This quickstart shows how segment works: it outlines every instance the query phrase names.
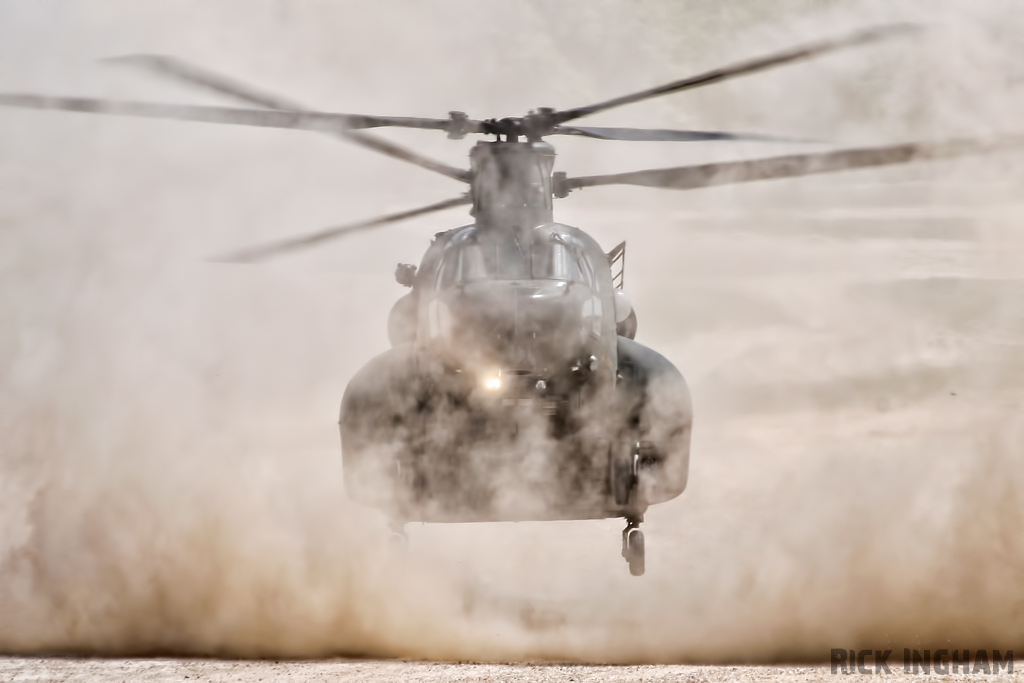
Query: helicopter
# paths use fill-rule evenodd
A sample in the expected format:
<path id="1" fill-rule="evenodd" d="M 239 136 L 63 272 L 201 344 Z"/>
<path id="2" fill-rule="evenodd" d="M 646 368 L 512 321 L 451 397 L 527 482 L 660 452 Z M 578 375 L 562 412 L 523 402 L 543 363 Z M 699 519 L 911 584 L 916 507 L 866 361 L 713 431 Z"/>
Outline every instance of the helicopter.
<path id="1" fill-rule="evenodd" d="M 478 120 L 456 111 L 443 118 L 377 116 L 311 111 L 297 103 L 176 58 L 160 55 L 134 55 L 111 60 L 234 98 L 249 107 L 198 106 L 0 93 L 0 105 L 313 131 L 327 134 L 469 185 L 467 194 L 426 206 L 232 252 L 219 258 L 231 262 L 254 262 L 442 210 L 468 206 L 474 222 L 437 234 L 418 265 L 398 264 L 395 281 L 410 290 L 395 303 L 387 320 L 390 348 L 368 362 L 348 383 L 341 403 L 340 426 L 345 487 L 352 500 L 383 511 L 400 539 L 407 522 L 543 521 L 625 518 L 621 553 L 634 577 L 645 573 L 645 541 L 640 527 L 648 507 L 677 498 L 687 486 L 693 417 L 691 396 L 682 373 L 664 356 L 636 341 L 637 315 L 625 290 L 625 241 L 606 252 L 586 231 L 554 221 L 553 202 L 575 190 L 611 184 L 683 190 L 952 157 L 996 149 L 994 142 L 965 139 L 897 144 L 579 177 L 554 171 L 555 149 L 545 138 L 568 135 L 600 140 L 663 142 L 732 141 L 795 142 L 791 139 L 749 133 L 566 125 L 572 121 L 614 108 L 716 83 L 917 30 L 913 25 L 881 26 L 753 59 L 594 104 L 568 109 L 537 108 L 523 116 Z M 456 168 L 364 131 L 384 127 L 437 130 L 456 140 L 475 133 L 489 137 L 470 148 L 470 169 Z"/>

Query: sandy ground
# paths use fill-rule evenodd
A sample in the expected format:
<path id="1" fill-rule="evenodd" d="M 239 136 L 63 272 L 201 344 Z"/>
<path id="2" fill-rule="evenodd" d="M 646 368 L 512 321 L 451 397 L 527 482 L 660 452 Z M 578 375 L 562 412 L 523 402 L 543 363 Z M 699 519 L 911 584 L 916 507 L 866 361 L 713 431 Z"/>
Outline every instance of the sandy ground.
<path id="1" fill-rule="evenodd" d="M 0 676 L 6 681 L 67 682 L 104 680 L 165 681 L 203 680 L 208 681 L 389 681 L 396 680 L 426 682 L 432 681 L 575 682 L 597 681 L 620 682 L 692 681 L 702 683 L 773 681 L 800 682 L 832 680 L 829 667 L 813 666 L 699 666 L 677 665 L 604 666 L 570 664 L 480 664 L 358 660 L 296 661 L 231 661 L 176 659 L 97 659 L 20 657 L 0 659 Z M 908 683 L 939 678 L 920 675 L 908 675 L 895 669 L 892 676 Z M 984 677 L 986 681 L 1021 680 L 1021 674 L 1005 674 Z M 972 676 L 941 676 L 942 681 L 969 680 Z"/>

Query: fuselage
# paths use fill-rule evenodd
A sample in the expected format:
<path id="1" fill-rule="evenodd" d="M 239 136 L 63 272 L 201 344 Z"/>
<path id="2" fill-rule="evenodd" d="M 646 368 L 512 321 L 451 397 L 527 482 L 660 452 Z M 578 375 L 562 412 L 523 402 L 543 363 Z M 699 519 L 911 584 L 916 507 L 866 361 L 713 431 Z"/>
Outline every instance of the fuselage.
<path id="1" fill-rule="evenodd" d="M 613 281 L 610 256 L 586 232 L 551 219 L 551 177 L 554 153 L 546 143 L 480 143 L 473 151 L 473 224 L 437 234 L 417 268 L 401 265 L 395 276 L 411 289 L 392 309 L 388 326 L 392 349 L 374 359 L 348 384 L 342 405 L 341 426 L 347 490 L 356 499 L 404 520 L 467 521 L 625 517 L 638 520 L 648 505 L 677 496 L 686 485 L 692 412 L 687 387 L 678 370 L 658 353 L 630 340 L 636 323 L 627 299 Z"/>

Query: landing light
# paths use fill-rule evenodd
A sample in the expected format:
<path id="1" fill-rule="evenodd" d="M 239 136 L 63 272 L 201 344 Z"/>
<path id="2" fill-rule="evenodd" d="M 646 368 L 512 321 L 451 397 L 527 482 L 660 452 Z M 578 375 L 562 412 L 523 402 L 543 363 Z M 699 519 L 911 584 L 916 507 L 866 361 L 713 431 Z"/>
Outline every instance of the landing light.
<path id="1" fill-rule="evenodd" d="M 493 377 L 486 380 L 486 388 L 492 390 L 498 390 L 501 386 L 501 379 L 497 377 Z"/>

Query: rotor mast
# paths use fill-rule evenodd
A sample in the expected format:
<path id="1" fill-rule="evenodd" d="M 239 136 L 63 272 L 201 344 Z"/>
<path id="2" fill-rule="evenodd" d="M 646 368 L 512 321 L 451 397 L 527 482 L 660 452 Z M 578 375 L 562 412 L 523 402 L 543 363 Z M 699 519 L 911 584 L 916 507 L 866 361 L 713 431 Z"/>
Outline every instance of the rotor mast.
<path id="1" fill-rule="evenodd" d="M 555 154 L 553 146 L 541 140 L 519 142 L 506 137 L 506 141 L 478 142 L 470 152 L 472 214 L 481 229 L 522 233 L 542 224 L 553 222 L 553 193 L 552 176 Z"/>

